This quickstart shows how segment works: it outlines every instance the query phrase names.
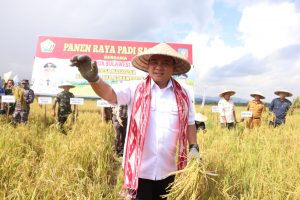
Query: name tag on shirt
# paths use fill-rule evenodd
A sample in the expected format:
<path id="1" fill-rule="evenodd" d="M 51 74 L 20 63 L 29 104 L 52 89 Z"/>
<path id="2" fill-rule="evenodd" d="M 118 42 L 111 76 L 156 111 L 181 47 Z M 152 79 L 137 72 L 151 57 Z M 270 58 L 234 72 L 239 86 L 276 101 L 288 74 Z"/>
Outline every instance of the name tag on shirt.
<path id="1" fill-rule="evenodd" d="M 250 111 L 242 111 L 241 113 L 241 117 L 245 118 L 249 118 L 252 117 L 252 112 Z"/>

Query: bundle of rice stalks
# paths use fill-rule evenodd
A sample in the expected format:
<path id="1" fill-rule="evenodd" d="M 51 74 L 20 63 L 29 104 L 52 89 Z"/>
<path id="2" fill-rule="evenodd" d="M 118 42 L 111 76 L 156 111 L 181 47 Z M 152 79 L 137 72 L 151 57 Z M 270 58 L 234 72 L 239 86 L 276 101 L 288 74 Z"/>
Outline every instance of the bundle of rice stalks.
<path id="1" fill-rule="evenodd" d="M 214 189 L 216 186 L 218 175 L 214 172 L 206 170 L 205 164 L 201 161 L 194 159 L 189 162 L 187 167 L 184 169 L 175 173 L 176 175 L 175 181 L 173 183 L 170 187 L 170 193 L 166 197 L 171 200 L 197 200 L 208 199 L 212 197 Z"/>

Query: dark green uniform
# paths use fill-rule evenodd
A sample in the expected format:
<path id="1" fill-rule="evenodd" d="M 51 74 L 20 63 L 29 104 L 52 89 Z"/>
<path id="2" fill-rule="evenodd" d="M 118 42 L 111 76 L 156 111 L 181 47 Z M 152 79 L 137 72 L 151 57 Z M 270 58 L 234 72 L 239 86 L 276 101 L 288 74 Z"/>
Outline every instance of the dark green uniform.
<path id="1" fill-rule="evenodd" d="M 70 98 L 74 98 L 74 94 L 68 91 L 63 91 L 58 94 L 57 95 L 56 99 L 58 104 L 58 113 L 57 111 L 58 121 L 61 128 L 66 121 L 68 117 L 72 112 L 70 101 Z"/>

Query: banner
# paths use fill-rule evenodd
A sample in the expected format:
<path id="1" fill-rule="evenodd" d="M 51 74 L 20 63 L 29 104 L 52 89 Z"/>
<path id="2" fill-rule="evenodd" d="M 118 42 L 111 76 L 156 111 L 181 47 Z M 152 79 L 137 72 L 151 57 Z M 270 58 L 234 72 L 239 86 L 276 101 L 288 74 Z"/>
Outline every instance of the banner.
<path id="1" fill-rule="evenodd" d="M 123 41 L 90 39 L 74 38 L 43 36 L 39 36 L 36 48 L 36 52 L 34 61 L 32 77 L 33 89 L 37 95 L 49 95 L 54 96 L 62 90 L 57 87 L 62 83 L 67 82 L 75 86 L 71 91 L 77 97 L 89 97 L 94 98 L 98 96 L 93 91 L 86 80 L 82 78 L 76 67 L 70 67 L 70 60 L 73 56 L 83 54 L 89 55 L 94 60 L 96 60 L 98 66 L 99 76 L 106 82 L 111 85 L 120 84 L 127 81 L 134 81 L 143 79 L 147 74 L 144 72 L 133 67 L 130 60 L 136 55 L 141 53 L 157 44 L 158 43 L 152 42 Z M 185 57 L 192 63 L 192 45 L 186 44 L 168 43 L 172 47 Z M 189 73 L 174 77 L 182 83 L 183 82 L 193 87 L 194 82 L 192 69 Z"/>

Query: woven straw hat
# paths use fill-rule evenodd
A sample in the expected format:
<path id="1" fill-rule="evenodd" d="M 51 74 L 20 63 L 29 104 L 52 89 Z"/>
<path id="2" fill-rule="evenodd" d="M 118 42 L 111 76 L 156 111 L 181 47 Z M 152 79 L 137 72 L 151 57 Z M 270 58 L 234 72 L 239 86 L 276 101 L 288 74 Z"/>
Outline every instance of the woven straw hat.
<path id="1" fill-rule="evenodd" d="M 225 93 L 229 93 L 231 97 L 232 96 L 235 94 L 235 91 L 227 89 L 224 89 L 219 95 L 219 97 L 223 97 Z"/>
<path id="2" fill-rule="evenodd" d="M 282 90 L 275 91 L 274 94 L 279 95 L 281 93 L 286 93 L 287 95 L 287 97 L 291 97 L 293 94 L 290 92 L 284 89 L 280 89 Z"/>
<path id="3" fill-rule="evenodd" d="M 134 67 L 146 72 L 148 72 L 148 66 L 149 60 L 152 55 L 163 55 L 172 57 L 175 61 L 175 63 L 173 75 L 178 75 L 183 74 L 189 71 L 191 67 L 191 65 L 188 60 L 187 60 L 177 52 L 172 47 L 165 43 L 160 43 L 155 46 L 136 56 L 132 59 L 132 64 Z"/>
<path id="4" fill-rule="evenodd" d="M 203 122 L 207 121 L 208 118 L 204 115 L 200 113 L 195 113 L 195 121 Z"/>
<path id="5" fill-rule="evenodd" d="M 265 99 L 265 95 L 264 97 L 263 94 L 261 92 L 257 91 L 250 94 L 251 97 L 259 96 L 261 99 Z"/>
<path id="6" fill-rule="evenodd" d="M 65 82 L 63 83 L 57 87 L 61 88 L 68 87 L 70 88 L 74 88 L 75 86 L 67 82 Z"/>

